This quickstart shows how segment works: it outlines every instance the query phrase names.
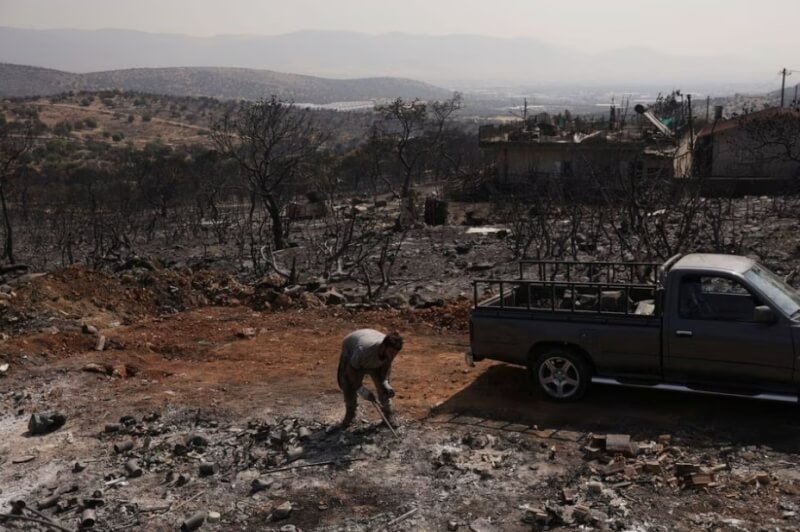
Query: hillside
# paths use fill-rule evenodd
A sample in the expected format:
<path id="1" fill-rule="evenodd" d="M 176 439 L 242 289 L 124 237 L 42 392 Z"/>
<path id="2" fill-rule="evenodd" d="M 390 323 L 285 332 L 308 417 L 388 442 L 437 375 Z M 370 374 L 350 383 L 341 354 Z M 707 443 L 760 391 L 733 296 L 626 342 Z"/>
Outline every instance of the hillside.
<path id="1" fill-rule="evenodd" d="M 776 67 L 755 63 L 747 58 L 703 55 L 702 50 L 691 56 L 662 53 L 646 47 L 617 49 L 603 52 L 587 53 L 532 38 L 504 38 L 473 35 L 426 35 L 391 33 L 374 35 L 339 31 L 301 31 L 279 35 L 223 35 L 204 37 L 114 29 L 92 30 L 36 30 L 0 27 L 0 62 L 34 65 L 73 72 L 88 72 L 147 67 L 201 67 L 210 65 L 251 68 L 335 78 L 357 78 L 377 76 L 412 78 L 447 87 L 494 87 L 507 84 L 520 85 L 535 83 L 631 84 L 723 82 L 729 83 L 761 80 Z"/>
<path id="2" fill-rule="evenodd" d="M 180 96 L 204 96 L 222 99 L 257 99 L 273 95 L 300 103 L 324 104 L 334 102 L 392 99 L 396 97 L 430 99 L 442 99 L 451 96 L 448 91 L 413 80 L 397 78 L 373 78 L 338 80 L 252 69 L 212 67 L 141 68 L 80 74 L 29 66 L 0 63 L 0 97 L 46 96 L 71 91 L 125 90 Z"/>

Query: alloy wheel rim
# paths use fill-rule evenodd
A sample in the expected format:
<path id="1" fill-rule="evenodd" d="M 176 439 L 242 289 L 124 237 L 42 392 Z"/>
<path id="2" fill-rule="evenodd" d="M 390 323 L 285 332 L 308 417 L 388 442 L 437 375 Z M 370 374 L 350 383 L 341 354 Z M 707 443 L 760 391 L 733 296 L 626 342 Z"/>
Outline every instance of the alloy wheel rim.
<path id="1" fill-rule="evenodd" d="M 580 384 L 580 375 L 575 365 L 567 359 L 562 357 L 552 357 L 547 359 L 540 365 L 538 375 L 540 384 L 547 394 L 555 398 L 564 399 L 569 397 L 575 394 Z"/>

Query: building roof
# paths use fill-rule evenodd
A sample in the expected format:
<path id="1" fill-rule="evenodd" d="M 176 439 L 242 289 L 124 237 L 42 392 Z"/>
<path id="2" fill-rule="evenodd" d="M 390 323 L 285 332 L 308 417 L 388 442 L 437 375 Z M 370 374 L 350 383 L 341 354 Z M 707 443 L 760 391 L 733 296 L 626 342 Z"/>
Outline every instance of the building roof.
<path id="1" fill-rule="evenodd" d="M 753 260 L 746 257 L 734 255 L 712 254 L 706 254 L 696 253 L 684 256 L 673 265 L 672 270 L 681 269 L 707 269 L 742 274 L 752 268 L 755 263 Z"/>
<path id="2" fill-rule="evenodd" d="M 782 115 L 788 115 L 800 118 L 800 112 L 796 109 L 784 107 L 773 107 L 726 120 L 722 120 L 712 124 L 704 126 L 697 135 L 697 138 L 738 128 L 742 121 L 747 121 L 755 119 L 762 119 Z"/>

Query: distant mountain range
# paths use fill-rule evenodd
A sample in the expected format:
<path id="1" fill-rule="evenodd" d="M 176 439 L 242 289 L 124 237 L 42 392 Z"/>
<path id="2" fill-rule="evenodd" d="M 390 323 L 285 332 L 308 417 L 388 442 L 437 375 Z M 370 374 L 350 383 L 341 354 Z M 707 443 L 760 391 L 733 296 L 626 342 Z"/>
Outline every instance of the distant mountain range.
<path id="1" fill-rule="evenodd" d="M 669 55 L 646 48 L 630 48 L 595 54 L 586 53 L 528 38 L 500 38 L 469 35 L 430 36 L 395 33 L 371 35 L 348 32 L 306 31 L 274 36 L 229 35 L 208 37 L 148 33 L 126 30 L 35 30 L 0 27 L 0 62 L 41 66 L 74 72 L 87 72 L 148 67 L 195 67 L 218 66 L 260 69 L 336 78 L 378 76 L 412 78 L 447 87 L 488 87 L 514 84 L 555 83 L 680 85 L 686 83 L 709 82 L 740 83 L 766 79 L 777 66 L 765 66 L 734 57 L 688 56 Z"/>
<path id="2" fill-rule="evenodd" d="M 70 91 L 116 89 L 182 96 L 206 96 L 224 99 L 250 99 L 267 98 L 273 95 L 300 103 L 324 104 L 333 102 L 392 99 L 396 97 L 430 99 L 444 99 L 452 95 L 448 91 L 414 80 L 395 78 L 373 78 L 341 80 L 240 68 L 187 67 L 165 68 L 140 68 L 79 74 L 37 67 L 0 63 L 0 97 L 50 95 Z"/>

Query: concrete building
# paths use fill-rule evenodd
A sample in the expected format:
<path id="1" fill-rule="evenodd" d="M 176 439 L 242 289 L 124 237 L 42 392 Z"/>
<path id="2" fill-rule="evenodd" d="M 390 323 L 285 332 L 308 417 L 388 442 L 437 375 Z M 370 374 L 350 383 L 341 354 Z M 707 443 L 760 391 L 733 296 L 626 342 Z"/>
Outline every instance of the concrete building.
<path id="1" fill-rule="evenodd" d="M 800 111 L 789 108 L 772 108 L 730 119 L 717 121 L 703 128 L 696 136 L 694 163 L 695 172 L 699 177 L 720 178 L 760 178 L 789 179 L 800 178 Z"/>
<path id="2" fill-rule="evenodd" d="M 658 139 L 642 135 L 632 131 L 597 131 L 590 134 L 546 135 L 537 127 L 531 130 L 521 129 L 519 125 L 488 125 L 480 128 L 479 141 L 486 163 L 492 166 L 499 183 L 514 184 L 525 183 L 539 179 L 562 178 L 576 178 L 581 180 L 638 177 L 673 177 L 676 172 L 675 157 L 678 145 L 672 139 Z"/>

